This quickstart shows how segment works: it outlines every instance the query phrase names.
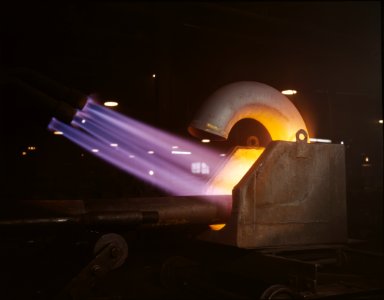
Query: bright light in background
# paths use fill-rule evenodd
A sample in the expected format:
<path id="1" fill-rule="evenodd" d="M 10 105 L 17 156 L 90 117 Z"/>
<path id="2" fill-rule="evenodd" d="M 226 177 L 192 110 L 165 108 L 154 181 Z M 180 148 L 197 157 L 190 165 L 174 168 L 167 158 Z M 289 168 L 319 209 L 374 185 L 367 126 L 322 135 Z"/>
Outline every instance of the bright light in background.
<path id="1" fill-rule="evenodd" d="M 365 157 L 365 162 L 368 163 L 369 161 L 369 157 Z"/>
<path id="2" fill-rule="evenodd" d="M 63 135 L 63 132 L 59 131 L 54 131 L 53 134 L 56 135 Z"/>
<path id="3" fill-rule="evenodd" d="M 154 171 L 153 170 L 149 170 L 148 174 L 151 176 L 155 175 L 154 174 Z"/>
<path id="4" fill-rule="evenodd" d="M 22 153 L 22 157 L 23 156 L 27 155 L 27 152 L 23 151 Z"/>
<path id="5" fill-rule="evenodd" d="M 118 144 L 116 143 L 111 143 L 110 146 L 113 147 L 118 147 Z"/>
<path id="6" fill-rule="evenodd" d="M 110 107 L 114 107 L 118 106 L 118 102 L 112 101 L 106 101 L 105 103 L 104 101 L 104 106 Z"/>
<path id="7" fill-rule="evenodd" d="M 95 149 L 90 150 L 95 153 L 99 152 L 99 149 L 93 148 Z"/>
<path id="8" fill-rule="evenodd" d="M 310 138 L 310 142 L 325 143 L 332 143 L 332 140 L 328 139 L 314 138 Z"/>
<path id="9" fill-rule="evenodd" d="M 202 139 L 201 142 L 204 143 L 210 143 L 210 139 Z"/>
<path id="10" fill-rule="evenodd" d="M 298 91 L 289 89 L 287 90 L 283 90 L 281 93 L 285 95 L 293 95 L 298 93 L 296 92 Z"/>
<path id="11" fill-rule="evenodd" d="M 344 144 L 344 141 L 341 141 L 340 144 Z"/>
<path id="12" fill-rule="evenodd" d="M 36 147 L 34 146 L 28 146 L 27 149 L 31 151 L 37 150 L 36 149 Z"/>
<path id="13" fill-rule="evenodd" d="M 227 155 L 225 153 L 221 153 L 220 155 L 219 153 L 219 156 L 224 157 Z"/>
<path id="14" fill-rule="evenodd" d="M 155 78 L 156 78 L 156 74 L 152 74 L 152 77 Z"/>
<path id="15" fill-rule="evenodd" d="M 381 118 L 379 121 L 380 124 L 383 124 L 383 120 Z"/>
<path id="16" fill-rule="evenodd" d="M 180 147 L 176 146 L 172 146 L 172 149 L 178 149 Z"/>
<path id="17" fill-rule="evenodd" d="M 191 172 L 194 174 L 208 174 L 210 173 L 210 169 L 208 164 L 204 162 L 192 162 L 191 165 Z"/>
<path id="18" fill-rule="evenodd" d="M 146 152 L 151 155 L 155 153 L 153 150 L 149 150 L 149 151 Z"/>

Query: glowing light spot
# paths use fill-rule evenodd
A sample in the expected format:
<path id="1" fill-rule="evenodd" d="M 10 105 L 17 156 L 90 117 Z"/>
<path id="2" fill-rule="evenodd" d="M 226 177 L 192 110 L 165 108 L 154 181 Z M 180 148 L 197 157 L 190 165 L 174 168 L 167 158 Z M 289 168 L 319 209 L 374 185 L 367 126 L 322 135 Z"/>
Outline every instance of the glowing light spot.
<path id="1" fill-rule="evenodd" d="M 105 103 L 104 101 L 104 106 L 110 107 L 114 107 L 118 106 L 118 102 L 112 101 L 106 101 Z"/>
<path id="2" fill-rule="evenodd" d="M 129 158 L 135 158 L 135 156 L 133 155 L 129 155 Z"/>
<path id="3" fill-rule="evenodd" d="M 31 151 L 37 150 L 36 149 L 36 147 L 34 146 L 28 146 L 28 148 L 27 149 Z"/>
<path id="4" fill-rule="evenodd" d="M 380 124 L 383 124 L 383 120 L 381 118 L 379 121 Z"/>
<path id="5" fill-rule="evenodd" d="M 210 143 L 210 139 L 202 139 L 201 142 L 204 143 Z"/>
<path id="6" fill-rule="evenodd" d="M 225 157 L 227 155 L 224 153 L 222 153 L 218 156 Z"/>
<path id="7" fill-rule="evenodd" d="M 22 153 L 23 156 L 27 155 L 27 154 L 24 150 Z"/>
<path id="8" fill-rule="evenodd" d="M 61 131 L 54 131 L 53 134 L 56 135 L 63 135 L 63 132 Z"/>
<path id="9" fill-rule="evenodd" d="M 99 149 L 97 149 L 93 148 L 95 149 L 90 150 L 95 153 L 99 152 Z"/>
<path id="10" fill-rule="evenodd" d="M 153 155 L 155 152 L 153 150 L 149 150 L 147 153 L 151 155 Z"/>
<path id="11" fill-rule="evenodd" d="M 86 123 L 86 120 L 84 118 L 81 122 L 82 124 Z"/>
<path id="12" fill-rule="evenodd" d="M 190 155 L 193 154 L 189 151 L 173 151 L 170 153 L 177 155 Z"/>
<path id="13" fill-rule="evenodd" d="M 110 146 L 113 147 L 118 147 L 118 144 L 116 143 L 111 143 Z"/>
<path id="14" fill-rule="evenodd" d="M 283 90 L 281 93 L 285 95 L 293 95 L 298 93 L 296 92 L 298 91 L 289 89 L 287 90 Z"/>
<path id="15" fill-rule="evenodd" d="M 365 157 L 365 162 L 369 163 L 367 162 L 369 162 L 369 157 Z"/>
<path id="16" fill-rule="evenodd" d="M 149 170 L 148 174 L 151 176 L 155 175 L 154 174 L 154 171 L 153 170 Z"/>
<path id="17" fill-rule="evenodd" d="M 210 230 L 218 231 L 222 229 L 227 225 L 225 224 L 212 224 L 208 226 L 212 229 Z"/>
<path id="18" fill-rule="evenodd" d="M 209 183 L 209 186 L 207 190 L 207 194 L 214 195 L 228 195 L 232 194 L 232 190 L 234 187 L 243 177 L 250 168 L 256 161 L 263 152 L 265 148 L 241 148 L 239 147 L 234 149 L 232 153 L 228 157 L 225 163 L 216 175 Z"/>
<path id="19" fill-rule="evenodd" d="M 178 149 L 179 147 L 175 145 L 176 146 L 172 146 L 172 149 Z"/>
<path id="20" fill-rule="evenodd" d="M 156 78 L 156 74 L 152 74 L 152 77 L 155 78 Z"/>
<path id="21" fill-rule="evenodd" d="M 299 140 L 302 141 L 305 139 L 305 135 L 302 133 L 300 133 L 299 136 Z"/>
<path id="22" fill-rule="evenodd" d="M 342 142 L 341 140 L 340 144 L 344 144 L 343 140 Z"/>

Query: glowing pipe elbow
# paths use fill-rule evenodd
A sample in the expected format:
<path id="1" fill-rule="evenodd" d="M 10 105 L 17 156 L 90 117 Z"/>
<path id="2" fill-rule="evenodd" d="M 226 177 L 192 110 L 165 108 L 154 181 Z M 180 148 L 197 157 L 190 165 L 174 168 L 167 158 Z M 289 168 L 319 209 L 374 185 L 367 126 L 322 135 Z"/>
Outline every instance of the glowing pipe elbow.
<path id="1" fill-rule="evenodd" d="M 264 125 L 273 140 L 296 141 L 296 132 L 301 129 L 308 131 L 304 121 L 299 112 L 289 99 L 277 90 L 265 84 L 251 81 L 244 81 L 230 84 L 219 89 L 210 96 L 195 118 L 191 123 L 188 129 L 191 134 L 198 137 L 208 137 L 213 140 L 224 140 L 228 138 L 229 133 L 234 125 L 239 121 L 246 118 L 254 119 Z"/>

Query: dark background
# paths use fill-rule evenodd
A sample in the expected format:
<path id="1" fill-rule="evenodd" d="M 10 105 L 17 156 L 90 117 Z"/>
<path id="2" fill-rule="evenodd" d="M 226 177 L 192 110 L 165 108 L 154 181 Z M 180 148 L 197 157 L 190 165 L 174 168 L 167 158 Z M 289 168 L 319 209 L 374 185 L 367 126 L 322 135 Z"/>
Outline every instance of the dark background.
<path id="1" fill-rule="evenodd" d="M 134 196 L 163 195 L 163 192 L 109 165 L 87 153 L 62 137 L 53 136 L 46 128 L 53 113 L 24 90 L 9 84 L 9 74 L 19 68 L 34 70 L 63 85 L 81 92 L 86 95 L 95 94 L 101 99 L 119 101 L 116 110 L 168 131 L 190 138 L 187 128 L 195 113 L 208 96 L 223 85 L 242 80 L 263 82 L 279 90 L 294 89 L 299 93 L 289 97 L 304 117 L 311 137 L 331 139 L 335 143 L 344 142 L 346 152 L 348 208 L 350 237 L 370 240 L 374 249 L 382 249 L 383 126 L 379 121 L 382 117 L 382 4 L 378 1 L 219 2 L 123 2 L 115 1 L 40 3 L 0 4 L 1 22 L 1 97 L 0 101 L 1 165 L 1 201 L 3 205 L 16 200 L 118 198 Z M 213 143 L 208 146 L 226 149 L 236 144 L 244 144 L 247 136 L 257 130 L 248 121 L 236 127 L 229 140 L 221 144 Z M 67 99 L 75 107 L 81 107 L 81 99 Z M 364 157 L 369 157 L 370 163 L 364 167 Z M 36 151 L 29 151 L 27 146 L 36 146 Z"/>

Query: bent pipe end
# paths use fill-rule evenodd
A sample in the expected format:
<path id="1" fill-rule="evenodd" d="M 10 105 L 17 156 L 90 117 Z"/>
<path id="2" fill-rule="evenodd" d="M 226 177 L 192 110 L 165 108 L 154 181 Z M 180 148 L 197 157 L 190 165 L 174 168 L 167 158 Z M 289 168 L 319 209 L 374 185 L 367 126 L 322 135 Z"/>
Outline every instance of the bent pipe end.
<path id="1" fill-rule="evenodd" d="M 191 135 L 201 138 L 209 138 L 212 140 L 226 140 L 233 126 L 239 121 L 246 118 L 254 119 L 264 125 L 270 134 L 273 141 L 274 140 L 296 141 L 296 132 L 301 129 L 308 131 L 304 121 L 299 112 L 290 100 L 277 90 L 265 84 L 252 81 L 244 81 L 232 83 L 220 88 L 209 97 L 197 114 L 195 118 L 189 125 L 188 130 Z"/>

